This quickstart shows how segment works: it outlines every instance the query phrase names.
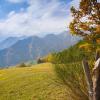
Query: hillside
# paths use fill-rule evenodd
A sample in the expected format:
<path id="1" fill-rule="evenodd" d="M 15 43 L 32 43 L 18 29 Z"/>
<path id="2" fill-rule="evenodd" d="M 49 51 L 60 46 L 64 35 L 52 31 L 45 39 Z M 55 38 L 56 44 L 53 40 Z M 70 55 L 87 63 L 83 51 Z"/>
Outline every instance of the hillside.
<path id="1" fill-rule="evenodd" d="M 46 63 L 48 64 L 45 64 L 35 65 L 31 67 L 19 68 L 14 68 L 4 69 L 0 70 L 0 100 L 74 100 L 69 96 L 70 94 L 67 87 L 63 85 L 62 84 L 58 79 L 53 71 L 52 64 Z"/>
<path id="2" fill-rule="evenodd" d="M 0 51 L 0 67 L 9 66 L 15 65 L 20 63 L 25 62 L 32 60 L 35 60 L 40 57 L 47 55 L 49 53 L 56 51 L 60 51 L 66 48 L 67 48 L 72 45 L 76 43 L 79 39 L 78 37 L 74 37 L 67 32 L 63 32 L 65 33 L 61 33 L 57 35 L 51 34 L 47 35 L 44 37 L 33 36 L 25 38 L 26 39 L 19 40 L 15 43 L 14 41 L 14 44 L 7 48 Z"/>
<path id="3" fill-rule="evenodd" d="M 4 40 L 5 41 L 0 42 L 0 50 L 2 50 L 8 48 L 14 44 L 19 40 L 18 37 L 10 37 Z"/>
<path id="4" fill-rule="evenodd" d="M 81 48 L 79 48 L 80 44 L 84 42 L 85 41 L 81 40 L 79 42 L 72 46 L 70 46 L 70 47 L 59 52 L 52 53 L 45 56 L 40 59 L 41 62 L 47 62 L 56 63 L 54 64 L 59 63 L 65 63 L 63 64 L 72 63 L 80 62 L 85 58 L 87 58 L 87 60 L 92 61 L 94 61 L 95 57 L 94 59 L 94 52 L 89 51 L 85 51 L 85 49 Z"/>
<path id="5" fill-rule="evenodd" d="M 0 51 L 5 49 L 8 48 L 9 48 L 16 43 L 21 40 L 25 39 L 27 37 L 24 36 L 20 36 L 22 37 L 7 37 L 9 38 L 6 37 L 5 39 L 1 39 L 0 37 Z"/>

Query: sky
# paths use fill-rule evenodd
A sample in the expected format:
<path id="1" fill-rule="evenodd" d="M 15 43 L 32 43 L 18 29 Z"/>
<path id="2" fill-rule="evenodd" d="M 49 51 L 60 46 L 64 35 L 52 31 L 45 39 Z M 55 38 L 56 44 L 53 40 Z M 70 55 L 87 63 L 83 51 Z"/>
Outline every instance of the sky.
<path id="1" fill-rule="evenodd" d="M 0 0 L 0 36 L 26 36 L 35 35 L 40 36 L 38 35 L 43 35 L 51 33 L 59 33 L 68 30 L 68 26 L 72 19 L 70 12 L 70 7 L 73 6 L 77 7 L 79 4 L 79 0 Z"/>

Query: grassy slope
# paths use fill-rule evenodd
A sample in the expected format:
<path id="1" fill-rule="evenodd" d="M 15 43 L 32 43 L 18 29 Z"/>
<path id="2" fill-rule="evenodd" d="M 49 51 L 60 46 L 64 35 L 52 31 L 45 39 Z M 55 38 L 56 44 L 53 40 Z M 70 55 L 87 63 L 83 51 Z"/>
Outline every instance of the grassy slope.
<path id="1" fill-rule="evenodd" d="M 48 64 L 43 64 L 35 65 L 31 67 L 21 68 L 12 68 L 0 70 L 0 100 L 74 100 L 68 95 L 70 95 L 68 89 L 65 88 L 65 86 L 58 83 L 58 80 L 56 76 L 53 71 L 52 64 L 46 63 Z"/>

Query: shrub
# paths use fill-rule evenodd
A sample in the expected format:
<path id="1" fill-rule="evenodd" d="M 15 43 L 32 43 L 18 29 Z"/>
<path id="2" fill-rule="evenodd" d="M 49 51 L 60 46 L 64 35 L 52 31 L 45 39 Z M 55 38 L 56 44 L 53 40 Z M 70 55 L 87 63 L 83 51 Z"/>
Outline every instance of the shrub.
<path id="1" fill-rule="evenodd" d="M 20 63 L 22 64 L 17 65 L 17 67 L 26 67 L 28 66 L 24 63 Z"/>

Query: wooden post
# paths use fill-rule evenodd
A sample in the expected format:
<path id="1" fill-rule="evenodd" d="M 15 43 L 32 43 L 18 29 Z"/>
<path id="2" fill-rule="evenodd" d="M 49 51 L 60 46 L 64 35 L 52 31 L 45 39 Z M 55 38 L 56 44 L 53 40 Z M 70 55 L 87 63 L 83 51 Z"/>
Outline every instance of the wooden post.
<path id="1" fill-rule="evenodd" d="M 97 61 L 100 57 L 100 50 L 97 50 L 96 53 L 95 60 Z"/>
<path id="2" fill-rule="evenodd" d="M 94 99 L 92 100 L 100 100 L 100 58 L 97 58 L 99 59 L 95 62 L 95 66 L 93 70 L 93 93 L 94 91 L 93 96 Z"/>
<path id="3" fill-rule="evenodd" d="M 82 63 L 83 65 L 84 72 L 85 74 L 88 87 L 89 93 L 89 100 L 93 100 L 93 85 L 92 78 L 90 72 L 89 66 L 87 60 L 85 58 Z"/>

